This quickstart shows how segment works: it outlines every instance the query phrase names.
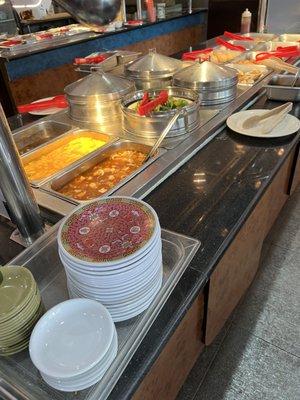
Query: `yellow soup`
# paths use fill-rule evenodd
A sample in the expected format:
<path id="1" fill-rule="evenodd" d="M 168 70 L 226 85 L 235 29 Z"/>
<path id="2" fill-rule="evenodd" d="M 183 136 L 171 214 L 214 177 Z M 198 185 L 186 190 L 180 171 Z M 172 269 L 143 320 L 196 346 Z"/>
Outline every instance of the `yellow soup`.
<path id="1" fill-rule="evenodd" d="M 36 180 L 40 180 L 50 176 L 86 155 L 106 144 L 105 141 L 88 137 L 79 137 L 71 140 L 66 144 L 49 152 L 49 153 L 36 158 L 24 166 L 26 173 L 30 181 Z"/>

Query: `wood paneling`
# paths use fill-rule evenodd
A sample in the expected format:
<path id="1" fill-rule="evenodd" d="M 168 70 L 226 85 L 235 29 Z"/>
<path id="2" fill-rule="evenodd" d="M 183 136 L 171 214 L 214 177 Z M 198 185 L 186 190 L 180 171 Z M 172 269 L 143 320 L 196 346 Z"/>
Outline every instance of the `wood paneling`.
<path id="1" fill-rule="evenodd" d="M 72 64 L 67 64 L 56 68 L 51 68 L 34 75 L 14 80 L 10 84 L 12 94 L 15 104 L 20 105 L 45 97 L 52 96 L 62 93 L 65 86 L 73 82 L 82 77 L 82 75 L 76 72 Z M 188 28 L 148 40 L 133 44 L 123 48 L 129 50 L 138 51 L 145 53 L 151 48 L 156 48 L 157 52 L 167 55 L 173 54 L 191 45 L 195 45 L 205 39 L 205 26 L 200 25 Z"/>
<path id="2" fill-rule="evenodd" d="M 132 398 L 134 400 L 152 400 L 156 399 L 167 400 L 174 400 L 189 372 L 203 349 L 204 345 L 202 340 L 203 330 L 202 331 L 204 305 L 203 294 L 200 294 L 178 327 L 154 364 L 148 373 Z"/>
<path id="3" fill-rule="evenodd" d="M 297 187 L 300 183 L 300 144 L 299 144 L 296 150 L 294 161 L 293 170 L 290 183 L 289 192 L 291 194 L 295 191 Z"/>
<path id="4" fill-rule="evenodd" d="M 258 269 L 262 246 L 264 240 L 288 197 L 288 184 L 291 172 L 294 153 L 289 156 L 258 204 L 253 211 L 217 266 L 211 277 L 209 282 L 207 312 L 205 335 L 205 345 L 211 344 L 250 285 Z"/>

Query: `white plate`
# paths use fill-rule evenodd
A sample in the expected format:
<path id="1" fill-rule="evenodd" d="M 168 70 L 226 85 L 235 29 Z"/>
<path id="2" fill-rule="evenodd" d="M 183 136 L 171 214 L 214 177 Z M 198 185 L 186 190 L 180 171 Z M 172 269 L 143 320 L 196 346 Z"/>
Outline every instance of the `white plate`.
<path id="1" fill-rule="evenodd" d="M 115 357 L 117 352 L 118 346 L 118 341 L 117 334 L 116 330 L 115 330 L 110 348 L 104 358 L 97 364 L 92 368 L 86 372 L 80 375 L 73 377 L 69 378 L 57 379 L 59 378 L 54 378 L 45 374 L 41 374 L 43 378 L 50 386 L 54 385 L 63 387 L 67 388 L 74 385 L 78 386 L 79 385 L 85 384 L 96 376 L 99 376 L 104 374 Z"/>
<path id="2" fill-rule="evenodd" d="M 99 265 L 97 265 L 90 267 L 84 264 L 79 261 L 75 261 L 71 259 L 59 248 L 59 255 L 64 265 L 67 265 L 69 269 L 72 269 L 78 272 L 78 273 L 86 275 L 90 277 L 95 276 L 104 276 L 108 278 L 113 278 L 117 274 L 123 274 L 125 275 L 140 267 L 140 265 L 143 265 L 145 261 L 152 258 L 161 252 L 162 246 L 161 237 L 158 235 L 157 239 L 150 248 L 137 259 L 131 262 L 115 265 L 117 266 L 102 267 Z"/>
<path id="3" fill-rule="evenodd" d="M 146 274 L 149 269 L 152 269 L 153 265 L 161 256 L 162 252 L 158 252 L 155 254 L 149 260 L 145 259 L 144 264 L 140 264 L 132 270 L 126 271 L 126 273 L 117 273 L 112 276 L 102 275 L 89 275 L 74 269 L 64 262 L 62 262 L 68 275 L 78 282 L 92 287 L 110 287 L 121 286 L 128 282 L 133 281 L 140 278 L 144 274 Z"/>
<path id="4" fill-rule="evenodd" d="M 155 285 L 151 290 L 147 291 L 143 297 L 138 300 L 133 304 L 127 305 L 120 304 L 119 308 L 112 308 L 111 310 L 108 304 L 106 306 L 115 322 L 123 321 L 134 317 L 138 315 L 143 311 L 148 308 L 149 305 L 153 300 L 159 291 L 161 287 L 162 283 L 162 274 L 161 274 Z M 70 297 L 79 297 L 70 287 L 69 290 Z"/>
<path id="5" fill-rule="evenodd" d="M 160 256 L 155 262 L 141 277 L 122 282 L 122 285 L 108 286 L 101 286 L 96 285 L 90 286 L 78 281 L 71 276 L 73 275 L 67 275 L 68 279 L 72 284 L 74 286 L 81 290 L 83 293 L 100 294 L 105 298 L 106 296 L 111 298 L 116 296 L 125 297 L 137 291 L 142 287 L 146 287 L 153 277 L 162 267 L 162 259 Z"/>
<path id="6" fill-rule="evenodd" d="M 63 110 L 63 108 L 57 108 L 53 107 L 55 108 L 50 108 L 42 110 L 33 111 L 29 112 L 29 114 L 38 116 L 42 116 L 55 114 Z M 55 97 L 53 96 L 51 97 L 43 98 L 33 102 L 30 104 L 35 104 L 44 101 L 51 100 Z"/>
<path id="7" fill-rule="evenodd" d="M 67 392 L 72 392 L 82 390 L 87 388 L 91 386 L 100 380 L 101 380 L 107 370 L 116 356 L 118 347 L 117 344 L 117 339 L 116 337 L 116 342 L 112 349 L 112 350 L 107 358 L 105 366 L 99 365 L 101 366 L 97 365 L 98 368 L 94 369 L 92 373 L 86 376 L 82 379 L 80 378 L 76 380 L 65 382 L 60 382 L 50 379 L 46 376 L 42 374 L 43 379 L 48 383 L 48 385 L 56 389 Z"/>
<path id="8" fill-rule="evenodd" d="M 106 354 L 112 341 L 114 332 L 114 324 L 108 311 L 101 303 L 86 299 L 76 299 L 62 302 L 51 309 L 39 320 L 32 333 L 30 340 L 29 350 L 31 359 L 34 365 L 42 372 L 53 377 L 62 378 L 72 377 L 81 374 L 90 369 L 99 362 Z"/>
<path id="9" fill-rule="evenodd" d="M 243 135 L 260 138 L 265 138 L 263 139 L 282 137 L 290 135 L 298 131 L 300 127 L 300 123 L 299 119 L 289 114 L 285 117 L 283 121 L 278 124 L 271 132 L 267 134 L 263 134 L 259 133 L 259 129 L 253 129 L 255 128 L 248 129 L 244 129 L 242 126 L 245 120 L 253 116 L 258 116 L 263 114 L 266 110 L 256 109 L 258 110 L 248 110 L 239 112 L 232 115 L 227 119 L 227 126 L 232 130 Z"/>
<path id="10" fill-rule="evenodd" d="M 68 286 L 72 288 L 72 291 L 76 292 L 84 297 L 90 298 L 94 298 L 104 304 L 107 302 L 108 304 L 112 305 L 116 303 L 118 305 L 122 304 L 126 304 L 126 302 L 133 301 L 140 297 L 155 284 L 159 274 L 161 274 L 161 265 L 158 265 L 158 268 L 151 273 L 148 277 L 144 279 L 144 282 L 137 283 L 136 287 L 133 287 L 129 290 L 125 290 L 121 291 L 117 290 L 105 293 L 102 289 L 87 290 L 81 286 L 80 286 L 68 279 Z"/>

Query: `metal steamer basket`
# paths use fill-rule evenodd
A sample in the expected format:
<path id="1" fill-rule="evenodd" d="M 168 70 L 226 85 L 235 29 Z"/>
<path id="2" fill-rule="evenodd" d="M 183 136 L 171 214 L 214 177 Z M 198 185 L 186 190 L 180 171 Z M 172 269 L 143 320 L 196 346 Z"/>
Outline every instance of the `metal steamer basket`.
<path id="1" fill-rule="evenodd" d="M 85 77 L 67 86 L 65 89 L 66 96 L 69 103 L 69 113 L 71 118 L 82 123 L 98 124 L 100 129 L 106 130 L 112 133 L 119 133 L 122 126 L 122 116 L 120 102 L 121 98 L 130 93 L 134 93 L 135 89 L 134 82 L 99 70 L 97 70 Z"/>
<path id="2" fill-rule="evenodd" d="M 163 55 L 157 54 L 155 49 L 151 49 L 148 54 L 143 56 L 132 62 L 128 63 L 125 67 L 125 75 L 135 82 L 137 89 L 151 89 L 164 88 L 171 85 L 173 74 L 184 67 L 184 63 L 182 61 Z"/>
<path id="3" fill-rule="evenodd" d="M 154 112 L 147 116 L 141 116 L 137 113 L 135 108 L 129 108 L 135 103 L 139 101 L 143 98 L 144 91 L 138 91 L 131 95 L 126 96 L 121 102 L 123 114 L 123 130 L 128 133 L 137 137 L 148 139 L 154 139 L 159 136 L 176 111 L 176 109 L 160 112 Z M 169 87 L 165 89 L 168 91 L 169 96 L 178 97 L 189 101 L 188 105 L 182 108 L 181 114 L 168 134 L 166 138 L 174 137 L 193 132 L 198 127 L 200 122 L 199 117 L 199 108 L 200 106 L 198 94 L 192 90 L 184 88 Z M 160 93 L 160 89 L 147 91 L 150 96 L 156 96 Z"/>
<path id="4" fill-rule="evenodd" d="M 225 66 L 221 66 L 209 61 L 205 61 L 201 64 L 196 62 L 192 65 L 174 74 L 173 85 L 192 89 L 198 92 L 199 94 L 201 105 L 214 105 L 224 103 L 232 100 L 236 97 L 238 78 L 238 74 L 236 70 Z"/>

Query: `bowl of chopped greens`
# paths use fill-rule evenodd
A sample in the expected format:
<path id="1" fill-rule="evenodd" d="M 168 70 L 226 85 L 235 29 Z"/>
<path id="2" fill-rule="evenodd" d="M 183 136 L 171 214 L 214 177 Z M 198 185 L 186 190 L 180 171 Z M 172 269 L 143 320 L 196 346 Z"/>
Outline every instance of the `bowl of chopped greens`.
<path id="1" fill-rule="evenodd" d="M 190 89 L 172 87 L 168 87 L 163 89 L 141 90 L 134 93 L 123 98 L 121 104 L 123 115 L 123 127 L 124 131 L 132 135 L 139 136 L 145 138 L 155 138 L 159 136 L 169 121 L 177 110 L 181 110 L 181 114 L 167 136 L 170 137 L 178 136 L 191 133 L 199 126 L 199 108 L 200 104 L 198 94 L 194 91 Z"/>

